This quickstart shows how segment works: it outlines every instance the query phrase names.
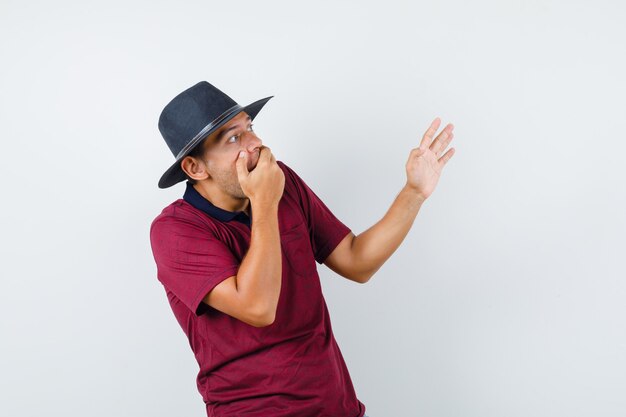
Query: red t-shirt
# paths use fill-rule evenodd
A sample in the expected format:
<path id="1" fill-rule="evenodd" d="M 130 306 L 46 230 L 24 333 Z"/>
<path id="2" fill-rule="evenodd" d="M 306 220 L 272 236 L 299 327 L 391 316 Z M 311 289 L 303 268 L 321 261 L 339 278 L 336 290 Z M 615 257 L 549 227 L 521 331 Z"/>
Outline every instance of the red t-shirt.
<path id="1" fill-rule="evenodd" d="M 250 226 L 244 220 L 223 221 L 224 216 L 208 214 L 209 208 L 233 218 L 236 214 L 214 207 L 188 184 L 188 191 L 204 200 L 195 205 L 181 198 L 167 206 L 151 225 L 150 238 L 159 280 L 163 285 L 173 312 L 187 337 L 200 368 L 197 378 L 197 385 L 205 403 L 208 417 L 325 417 L 363 417 L 366 408 L 357 398 L 347 367 L 334 337 L 315 262 L 322 263 L 338 244 L 351 230 L 334 216 L 328 208 L 297 174 L 282 162 L 277 161 L 285 175 L 285 188 L 279 204 L 278 217 L 282 255 L 282 284 L 275 320 L 271 325 L 257 328 L 219 311 L 202 302 L 207 293 L 223 280 L 236 274 L 250 243 Z M 247 217 L 242 211 L 235 218 Z"/>

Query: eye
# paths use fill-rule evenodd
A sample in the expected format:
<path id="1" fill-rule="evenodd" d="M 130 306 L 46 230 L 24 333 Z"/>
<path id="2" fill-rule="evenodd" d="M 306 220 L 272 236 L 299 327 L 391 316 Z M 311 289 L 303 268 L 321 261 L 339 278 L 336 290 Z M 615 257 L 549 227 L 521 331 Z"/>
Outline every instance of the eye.
<path id="1" fill-rule="evenodd" d="M 229 143 L 234 143 L 230 140 L 234 138 L 236 139 L 239 139 L 240 135 L 238 134 L 239 135 L 234 135 L 228 138 L 227 141 Z M 253 124 L 250 124 L 248 127 L 248 131 L 254 132 L 252 131 L 254 131 L 252 127 L 253 127 Z"/>

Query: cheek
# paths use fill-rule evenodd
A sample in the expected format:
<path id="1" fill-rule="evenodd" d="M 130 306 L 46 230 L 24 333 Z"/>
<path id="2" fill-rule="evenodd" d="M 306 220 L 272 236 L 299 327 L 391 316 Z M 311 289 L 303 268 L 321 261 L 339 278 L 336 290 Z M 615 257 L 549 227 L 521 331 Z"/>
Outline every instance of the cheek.
<path id="1" fill-rule="evenodd" d="M 207 159 L 205 163 L 208 170 L 211 171 L 215 168 L 215 164 L 213 160 L 211 159 Z"/>
<path id="2" fill-rule="evenodd" d="M 229 155 L 230 164 L 229 164 L 232 169 L 236 174 L 237 167 L 236 167 L 238 159 L 239 159 L 239 153 L 240 149 L 238 147 L 237 150 L 236 148 L 232 154 L 233 155 Z"/>
<path id="3" fill-rule="evenodd" d="M 238 158 L 238 148 L 233 150 L 229 150 L 218 155 L 214 155 L 214 157 L 207 160 L 207 165 L 212 172 L 218 171 L 223 173 L 227 172 L 236 174 L 236 165 Z"/>

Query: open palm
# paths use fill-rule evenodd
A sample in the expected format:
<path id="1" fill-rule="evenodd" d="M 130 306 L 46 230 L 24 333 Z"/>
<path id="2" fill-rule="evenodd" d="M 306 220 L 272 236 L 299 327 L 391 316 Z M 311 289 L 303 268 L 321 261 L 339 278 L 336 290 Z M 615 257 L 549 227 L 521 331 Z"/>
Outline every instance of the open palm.
<path id="1" fill-rule="evenodd" d="M 452 131 L 455 127 L 451 124 L 447 125 L 433 141 L 433 138 L 440 125 L 441 121 L 437 116 L 424 135 L 418 148 L 414 148 L 411 152 L 406 165 L 407 179 L 407 186 L 413 189 L 425 198 L 429 197 L 435 189 L 444 166 L 450 159 L 454 155 L 455 149 L 451 148 L 443 155 L 439 156 L 451 141 L 453 137 Z"/>

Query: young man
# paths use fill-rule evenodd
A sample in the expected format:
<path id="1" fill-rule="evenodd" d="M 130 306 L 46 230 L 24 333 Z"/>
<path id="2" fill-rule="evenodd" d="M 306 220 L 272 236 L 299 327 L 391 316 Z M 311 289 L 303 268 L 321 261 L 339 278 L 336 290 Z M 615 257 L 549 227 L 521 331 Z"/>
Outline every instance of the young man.
<path id="1" fill-rule="evenodd" d="M 159 120 L 159 129 L 177 160 L 162 176 L 158 187 L 165 188 L 187 179 L 184 196 L 167 206 L 152 222 L 150 236 L 159 281 L 163 284 L 172 310 L 188 339 L 200 368 L 196 383 L 205 403 L 208 416 L 327 417 L 364 417 L 365 405 L 357 399 L 347 367 L 334 337 L 315 262 L 324 264 L 340 275 L 357 283 L 366 283 L 397 248 L 408 232 L 421 206 L 434 190 L 444 165 L 454 153 L 453 147 L 441 156 L 453 136 L 450 124 L 433 140 L 440 123 L 436 118 L 423 138 L 420 147 L 412 150 L 406 165 L 407 181 L 385 216 L 368 230 L 356 236 L 327 207 L 297 174 L 282 161 L 277 161 L 271 151 L 254 132 L 252 121 L 271 96 L 242 107 L 208 82 L 200 82 L 179 94 L 164 109 Z"/>

